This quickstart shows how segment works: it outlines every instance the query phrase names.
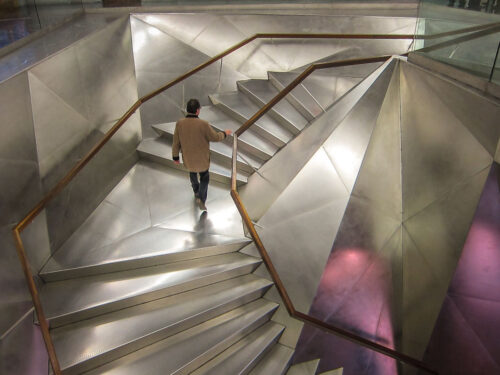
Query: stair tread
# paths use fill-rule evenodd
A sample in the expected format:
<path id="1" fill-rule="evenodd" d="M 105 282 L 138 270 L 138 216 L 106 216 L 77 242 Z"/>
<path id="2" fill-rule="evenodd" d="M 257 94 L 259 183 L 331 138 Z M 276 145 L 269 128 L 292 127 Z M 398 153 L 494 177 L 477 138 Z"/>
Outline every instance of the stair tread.
<path id="1" fill-rule="evenodd" d="M 230 144 L 227 142 L 210 142 L 210 151 L 228 159 L 229 162 L 232 158 L 232 143 Z M 174 137 L 173 136 L 175 129 L 175 122 L 167 123 L 153 125 L 153 127 L 157 129 L 164 134 Z M 237 161 L 244 164 L 246 160 L 253 167 L 258 169 L 264 163 L 251 155 L 244 153 L 244 159 L 238 155 Z M 240 149 L 238 153 L 242 153 Z"/>
<path id="2" fill-rule="evenodd" d="M 240 375 L 247 374 L 270 349 L 271 347 L 279 338 L 285 327 L 274 322 L 270 321 L 256 330 L 198 369 L 191 375 L 214 375 L 225 374 Z"/>
<path id="3" fill-rule="evenodd" d="M 290 94 L 303 109 L 308 114 L 308 118 L 312 119 L 320 115 L 323 111 L 322 107 L 318 103 L 309 91 L 303 86 L 299 85 L 292 90 Z M 271 81 L 276 85 L 277 85 L 279 90 L 281 90 L 290 84 L 293 80 L 297 78 L 299 74 L 290 72 L 269 72 L 268 74 Z"/>
<path id="4" fill-rule="evenodd" d="M 78 370 L 82 371 L 129 353 L 153 342 L 167 337 L 249 302 L 258 297 L 271 286 L 272 282 L 250 274 L 213 284 L 186 292 L 99 316 L 52 330 L 51 333 L 62 369 L 78 366 Z M 89 364 L 89 359 L 94 362 Z"/>
<path id="5" fill-rule="evenodd" d="M 203 106 L 200 113 L 200 118 L 201 118 L 209 122 L 212 126 L 221 131 L 226 129 L 230 129 L 234 132 L 241 127 L 242 123 L 232 118 L 221 110 L 215 106 L 211 105 L 209 106 Z M 270 156 L 274 155 L 277 151 L 278 147 L 269 141 L 263 138 L 254 132 L 253 129 L 249 129 L 239 137 L 239 140 L 244 142 L 253 147 Z"/>
<path id="6" fill-rule="evenodd" d="M 260 260 L 237 253 L 230 253 L 151 267 L 68 280 L 46 283 L 41 290 L 41 297 L 46 316 L 51 322 L 52 326 L 59 325 L 86 318 L 111 311 L 160 298 L 233 277 L 239 276 L 242 272 L 249 273 L 259 264 Z"/>
<path id="7" fill-rule="evenodd" d="M 86 375 L 106 374 L 110 375 L 123 374 L 139 374 L 160 375 L 184 373 L 188 373 L 217 355 L 268 320 L 278 306 L 263 299 L 259 299 L 194 327 L 179 333 L 91 371 Z"/>
<path id="8" fill-rule="evenodd" d="M 295 350 L 280 344 L 275 344 L 271 350 L 258 364 L 250 373 L 250 375 L 266 375 L 270 374 L 277 375 L 281 375 L 285 374 L 289 366 L 291 360 Z"/>
<path id="9" fill-rule="evenodd" d="M 214 94 L 209 96 L 214 104 L 221 103 L 239 115 L 245 121 L 251 118 L 260 108 L 249 99 L 239 92 L 229 92 L 231 93 Z M 293 134 L 291 133 L 277 122 L 266 114 L 259 119 L 256 123 L 262 128 L 286 144 L 293 138 Z"/>
<path id="10" fill-rule="evenodd" d="M 158 138 L 142 140 L 137 149 L 139 153 L 147 154 L 163 160 L 169 162 L 169 164 L 176 168 L 187 171 L 183 166 L 175 166 L 172 157 L 172 146 L 168 139 Z M 227 180 L 230 180 L 231 176 L 231 169 L 220 164 L 215 161 L 211 161 L 209 170 L 211 174 L 217 175 L 223 177 Z M 247 183 L 247 176 L 243 173 L 240 170 L 237 175 L 237 180 L 242 183 Z"/>
<path id="11" fill-rule="evenodd" d="M 192 232 L 156 227 L 152 227 L 122 239 L 113 244 L 83 252 L 78 247 L 68 248 L 63 247 L 52 256 L 43 268 L 40 274 L 45 280 L 67 277 L 79 277 L 103 272 L 101 270 L 110 270 L 115 271 L 136 268 L 144 266 L 190 259 L 198 257 L 202 254 L 206 256 L 220 254 L 226 252 L 236 251 L 250 241 L 246 238 L 238 238 L 221 235 L 205 233 L 201 234 Z"/>
<path id="12" fill-rule="evenodd" d="M 250 94 L 254 96 L 263 105 L 267 103 L 276 96 L 280 92 L 272 84 L 269 80 L 264 80 L 253 79 L 245 81 L 237 81 L 238 85 Z M 286 100 L 282 99 L 273 106 L 272 110 L 280 116 L 296 129 L 296 132 L 300 131 L 307 125 L 308 121 Z"/>

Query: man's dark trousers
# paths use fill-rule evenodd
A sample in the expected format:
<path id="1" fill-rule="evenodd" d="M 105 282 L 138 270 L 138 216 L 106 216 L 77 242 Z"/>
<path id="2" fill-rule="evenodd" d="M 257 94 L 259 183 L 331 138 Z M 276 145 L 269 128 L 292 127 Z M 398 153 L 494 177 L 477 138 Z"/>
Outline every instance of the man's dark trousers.
<path id="1" fill-rule="evenodd" d="M 209 182 L 209 174 L 208 170 L 206 171 L 197 173 L 195 172 L 190 172 L 190 178 L 193 190 L 195 195 L 204 203 L 206 202 Z M 198 183 L 198 173 L 200 177 L 200 181 Z"/>

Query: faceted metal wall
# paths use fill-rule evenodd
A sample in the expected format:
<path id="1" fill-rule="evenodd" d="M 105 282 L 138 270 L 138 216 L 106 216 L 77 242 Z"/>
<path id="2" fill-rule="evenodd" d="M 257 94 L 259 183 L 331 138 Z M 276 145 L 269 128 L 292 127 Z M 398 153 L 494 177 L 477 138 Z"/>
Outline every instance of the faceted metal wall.
<path id="1" fill-rule="evenodd" d="M 48 192 L 67 172 L 103 135 L 127 110 L 138 99 L 132 51 L 130 24 L 128 18 L 122 18 L 106 28 L 66 49 L 34 67 L 28 72 L 30 85 L 37 150 L 43 189 Z M 49 231 L 53 249 L 57 249 L 94 209 L 112 188 L 137 160 L 135 149 L 141 138 L 140 116 L 138 111 L 126 123 L 90 164 L 85 167 L 80 175 L 51 204 L 47 212 Z"/>
<path id="2" fill-rule="evenodd" d="M 13 331 L 14 324 L 31 309 L 31 300 L 13 240 L 11 229 L 42 197 L 42 189 L 38 169 L 36 147 L 31 108 L 28 75 L 24 73 L 3 82 L 0 86 L 0 218 L 0 246 L 2 253 L 2 259 L 0 263 L 0 285 L 2 289 L 0 296 L 0 373 L 22 373 L 19 367 L 14 367 L 12 361 L 17 361 L 25 367 L 47 369 L 45 356 L 19 358 L 13 355 L 14 352 L 21 352 L 37 341 L 37 328 L 33 327 L 31 316 L 28 316 L 29 328 L 17 326 Z M 50 249 L 45 214 L 43 212 L 23 235 L 29 257 L 34 269 L 39 269 L 50 255 Z"/>
<path id="3" fill-rule="evenodd" d="M 403 61 L 394 61 L 368 77 L 371 83 L 355 96 L 365 81 L 336 104 L 262 168 L 263 177 L 252 177 L 242 194 L 254 217 L 260 218 L 258 230 L 297 308 L 302 311 L 418 358 L 423 356 L 461 253 L 463 245 L 500 140 L 500 107 L 498 103 Z M 298 343 L 297 362 L 315 358 L 322 354 L 330 359 L 323 362 L 321 371 L 344 366 L 347 374 L 387 374 L 397 370 L 393 362 L 385 362 L 369 351 L 354 349 L 352 345 L 305 327 Z M 344 111 L 345 102 L 350 98 L 355 100 L 341 122 L 330 122 L 330 129 L 322 121 Z M 333 358 L 330 352 L 332 345 L 346 354 Z M 319 145 L 306 141 L 314 131 Z M 300 147 L 309 148 L 309 153 Z"/>
<path id="4" fill-rule="evenodd" d="M 228 48 L 257 33 L 413 33 L 416 19 L 400 17 L 369 17 L 353 16 L 345 17 L 323 16 L 235 15 L 201 14 L 135 14 L 132 19 L 134 53 L 140 97 Z M 192 77 L 168 90 L 145 104 L 141 113 L 144 138 L 156 136 L 150 127 L 155 124 L 174 121 L 181 117 L 186 100 L 194 96 L 198 97 L 203 105 L 209 104 L 208 94 L 236 90 L 235 81 L 251 78 L 267 79 L 267 71 L 291 71 L 295 69 L 303 70 L 304 66 L 321 59 L 334 60 L 356 57 L 403 53 L 408 50 L 411 41 L 313 40 L 274 40 L 255 41 L 228 56 Z M 343 94 L 346 90 L 342 87 L 350 87 L 377 67 L 366 68 L 356 69 L 318 73 L 308 80 L 318 89 L 316 96 L 329 99 L 323 104 L 325 108 L 331 103 L 336 91 Z M 333 80 L 336 88 L 323 86 Z"/>

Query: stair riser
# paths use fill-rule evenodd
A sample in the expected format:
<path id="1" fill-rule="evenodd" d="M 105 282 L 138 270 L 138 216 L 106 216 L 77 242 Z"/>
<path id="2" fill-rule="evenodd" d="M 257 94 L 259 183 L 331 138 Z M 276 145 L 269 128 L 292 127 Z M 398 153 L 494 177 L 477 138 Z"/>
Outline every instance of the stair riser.
<path id="1" fill-rule="evenodd" d="M 266 114 L 275 120 L 282 126 L 296 136 L 300 131 L 297 127 L 273 108 L 271 108 Z M 240 92 L 244 93 L 251 101 L 260 107 L 264 106 L 264 105 L 268 103 L 262 101 L 262 100 L 252 93 L 252 92 L 242 85 L 238 84 L 238 88 Z"/>
<path id="2" fill-rule="evenodd" d="M 243 305 L 262 297 L 269 287 L 266 287 L 247 294 L 239 296 L 239 298 L 220 305 L 208 310 L 203 311 L 187 320 L 182 321 L 146 336 L 140 338 L 134 341 L 120 347 L 112 351 L 103 353 L 100 355 L 82 363 L 63 369 L 63 375 L 69 375 L 78 374 L 82 372 L 90 370 L 117 359 L 154 343 L 162 340 L 223 314 Z"/>
<path id="3" fill-rule="evenodd" d="M 129 270 L 146 267 L 188 260 L 209 256 L 224 254 L 238 251 L 247 244 L 243 243 L 230 244 L 208 247 L 170 254 L 161 255 L 138 259 L 132 259 L 124 261 L 102 264 L 79 268 L 44 273 L 39 274 L 45 282 L 49 282 L 58 281 L 102 274 L 113 272 Z"/>
<path id="4" fill-rule="evenodd" d="M 229 336 L 223 341 L 214 346 L 209 350 L 202 355 L 196 358 L 190 363 L 185 366 L 172 374 L 173 375 L 186 375 L 190 373 L 205 363 L 212 359 L 256 329 L 265 323 L 270 320 L 275 310 L 272 310 L 244 328 L 235 332 Z"/>
<path id="5" fill-rule="evenodd" d="M 251 128 L 254 133 L 269 141 L 278 147 L 283 147 L 286 143 L 264 129 L 258 126 L 258 124 L 253 124 Z M 247 119 L 240 115 L 239 113 L 235 112 L 230 108 L 221 103 L 215 105 L 225 113 L 234 118 L 241 123 L 245 123 Z"/>
<path id="6" fill-rule="evenodd" d="M 280 333 L 275 339 L 268 343 L 264 350 L 261 351 L 258 356 L 257 356 L 246 366 L 244 370 L 238 373 L 238 375 L 246 375 L 250 373 L 253 369 L 266 354 L 268 354 L 271 349 L 272 349 L 273 345 L 277 344 L 281 335 Z"/>
<path id="7" fill-rule="evenodd" d="M 50 327 L 54 328 L 107 313 L 165 297 L 171 295 L 184 292 L 190 290 L 235 277 L 244 275 L 252 272 L 258 265 L 258 263 L 252 263 L 221 273 L 210 275 L 181 284 L 148 293 L 101 305 L 81 311 L 57 317 L 50 319 Z"/>
<path id="8" fill-rule="evenodd" d="M 309 122 L 313 120 L 322 113 L 321 108 L 316 104 L 312 105 L 310 109 L 301 102 L 294 92 L 298 89 L 295 89 L 285 97 L 288 101 L 299 113 L 306 118 Z M 285 87 L 282 83 L 277 80 L 273 75 L 269 74 L 269 80 L 278 90 L 282 91 Z M 304 96 L 308 97 L 308 102 L 313 102 L 314 100 L 310 95 L 304 92 Z M 300 85 L 299 88 L 300 91 Z"/>
<path id="9" fill-rule="evenodd" d="M 172 161 L 164 158 L 137 150 L 141 158 L 145 159 L 180 170 L 187 172 L 185 168 L 181 165 L 176 164 Z M 210 178 L 211 180 L 220 182 L 224 184 L 231 184 L 231 178 L 226 176 L 210 172 Z M 237 179 L 237 185 L 240 186 L 244 185 L 246 182 Z"/>

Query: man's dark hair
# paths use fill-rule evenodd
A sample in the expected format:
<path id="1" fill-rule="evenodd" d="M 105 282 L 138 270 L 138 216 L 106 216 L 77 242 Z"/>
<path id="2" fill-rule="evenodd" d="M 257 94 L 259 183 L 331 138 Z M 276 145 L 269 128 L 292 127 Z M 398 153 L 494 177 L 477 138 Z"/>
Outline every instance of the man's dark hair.
<path id="1" fill-rule="evenodd" d="M 188 114 L 189 113 L 192 114 L 196 114 L 197 110 L 201 107 L 199 101 L 196 99 L 190 99 L 187 103 L 186 109 Z"/>

